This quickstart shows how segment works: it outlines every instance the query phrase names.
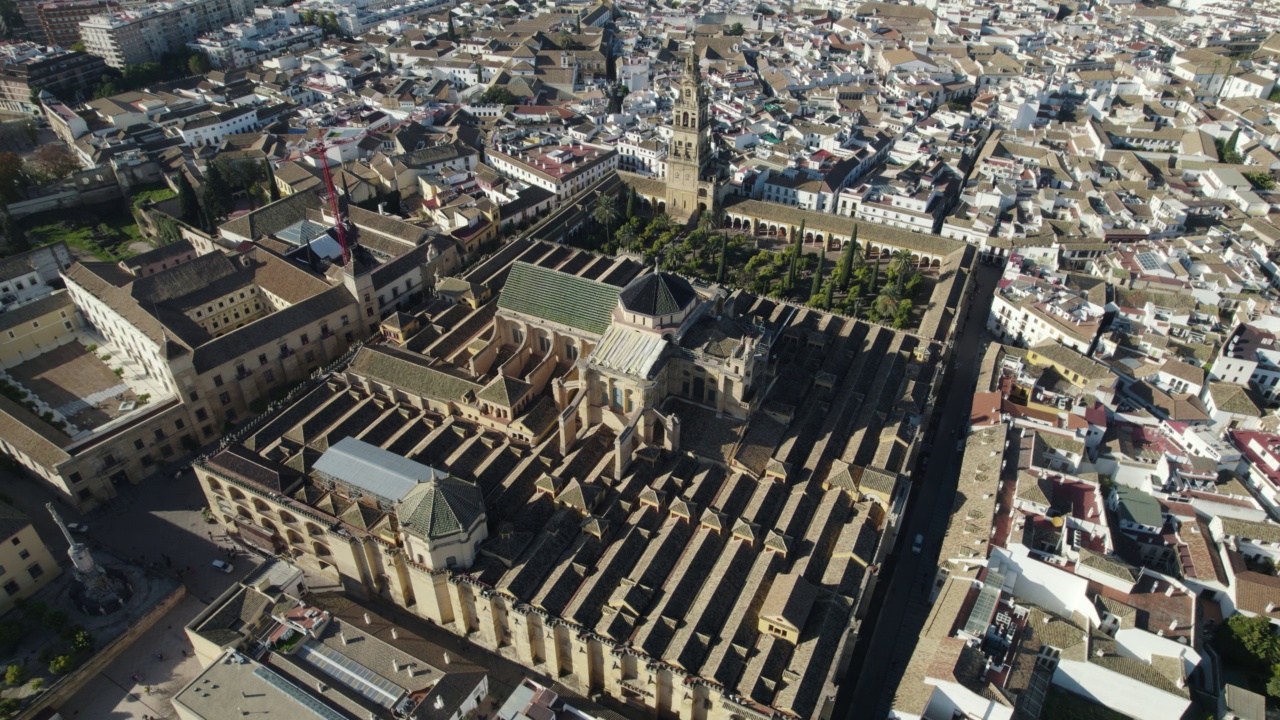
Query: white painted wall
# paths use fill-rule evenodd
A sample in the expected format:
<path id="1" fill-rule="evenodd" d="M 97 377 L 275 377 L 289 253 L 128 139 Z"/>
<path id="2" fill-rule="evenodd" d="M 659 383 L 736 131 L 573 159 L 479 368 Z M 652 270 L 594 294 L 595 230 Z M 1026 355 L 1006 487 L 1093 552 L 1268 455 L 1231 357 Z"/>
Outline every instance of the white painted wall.
<path id="1" fill-rule="evenodd" d="M 1180 718 L 1190 705 L 1191 700 L 1156 689 L 1139 681 L 1088 662 L 1072 660 L 1061 660 L 1053 676 L 1054 685 L 1091 699 L 1100 704 L 1134 718 Z"/>

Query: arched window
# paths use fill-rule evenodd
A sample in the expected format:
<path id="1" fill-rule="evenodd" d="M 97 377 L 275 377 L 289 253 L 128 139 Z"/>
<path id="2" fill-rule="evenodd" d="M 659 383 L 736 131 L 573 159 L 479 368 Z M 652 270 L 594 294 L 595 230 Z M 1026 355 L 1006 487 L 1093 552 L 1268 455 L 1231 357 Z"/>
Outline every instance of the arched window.
<path id="1" fill-rule="evenodd" d="M 327 546 L 321 543 L 317 542 L 313 542 L 313 549 L 315 554 L 319 556 L 330 556 L 331 552 Z"/>
<path id="2" fill-rule="evenodd" d="M 260 499 L 254 498 L 252 502 L 254 509 L 260 513 L 267 513 L 271 510 L 270 506 Z"/>
<path id="3" fill-rule="evenodd" d="M 682 116 L 682 126 L 687 128 L 689 125 L 689 114 L 686 110 Z"/>

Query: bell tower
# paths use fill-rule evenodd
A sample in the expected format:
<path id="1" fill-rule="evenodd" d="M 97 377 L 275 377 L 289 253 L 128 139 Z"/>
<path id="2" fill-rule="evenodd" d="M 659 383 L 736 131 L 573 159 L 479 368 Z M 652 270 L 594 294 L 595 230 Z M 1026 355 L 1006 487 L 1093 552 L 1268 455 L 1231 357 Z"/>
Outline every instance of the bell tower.
<path id="1" fill-rule="evenodd" d="M 680 97 L 673 105 L 672 134 L 667 161 L 667 212 L 675 221 L 684 222 L 700 209 L 711 211 L 714 201 L 714 183 L 706 170 L 710 158 L 709 143 L 708 101 L 701 85 L 700 74 L 695 55 L 692 50 L 686 58 L 680 88 Z"/>

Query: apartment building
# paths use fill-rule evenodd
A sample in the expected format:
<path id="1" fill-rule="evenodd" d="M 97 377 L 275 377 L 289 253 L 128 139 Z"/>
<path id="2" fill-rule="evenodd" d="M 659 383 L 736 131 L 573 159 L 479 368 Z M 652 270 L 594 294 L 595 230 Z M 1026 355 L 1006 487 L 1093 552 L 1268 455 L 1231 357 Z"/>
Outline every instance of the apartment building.
<path id="1" fill-rule="evenodd" d="M 42 107 L 36 102 L 39 92 L 46 91 L 71 102 L 78 96 L 87 98 L 107 66 L 99 56 L 77 51 L 69 51 L 23 43 L 0 47 L 0 108 L 10 113 L 39 114 Z"/>
<path id="2" fill-rule="evenodd" d="M 0 586 L 4 592 L 0 594 L 0 616 L 13 609 L 17 601 L 27 598 L 56 578 L 60 572 L 60 567 L 42 540 L 28 516 L 4 502 L 0 502 Z"/>
<path id="3" fill-rule="evenodd" d="M 176 0 L 172 2 L 153 3 L 143 7 L 96 15 L 80 23 L 81 37 L 88 51 L 103 58 L 108 65 L 119 68 L 129 65 L 157 61 L 166 53 L 177 52 L 200 35 L 239 21 L 253 13 L 253 3 L 248 0 Z"/>
<path id="4" fill-rule="evenodd" d="M 507 176 L 550 191 L 556 195 L 558 205 L 579 191 L 596 182 L 606 174 L 617 169 L 619 162 L 619 153 L 614 149 L 583 143 L 568 145 L 545 146 L 525 151 L 518 151 L 508 146 L 487 151 L 487 163 L 500 173 Z"/>

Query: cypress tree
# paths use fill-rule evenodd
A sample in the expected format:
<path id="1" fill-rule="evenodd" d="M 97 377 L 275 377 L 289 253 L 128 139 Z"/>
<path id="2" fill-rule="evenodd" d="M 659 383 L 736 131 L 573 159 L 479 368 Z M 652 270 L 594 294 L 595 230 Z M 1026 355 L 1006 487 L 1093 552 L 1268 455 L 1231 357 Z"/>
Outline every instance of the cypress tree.
<path id="1" fill-rule="evenodd" d="M 628 221 L 634 217 L 634 208 L 636 196 L 636 192 L 634 188 L 631 188 L 629 193 L 625 210 L 625 219 Z"/>
<path id="2" fill-rule="evenodd" d="M 823 309 L 826 311 L 830 311 L 833 304 L 834 282 L 828 282 L 824 288 Z"/>
<path id="3" fill-rule="evenodd" d="M 180 219 L 190 225 L 198 225 L 200 212 L 199 202 L 194 189 L 190 183 L 185 172 L 180 172 L 178 182 L 178 193 L 180 204 Z"/>
<path id="4" fill-rule="evenodd" d="M 448 18 L 448 32 L 447 30 L 448 38 L 452 41 L 456 41 L 457 38 L 454 26 L 454 17 L 450 11 Z"/>
<path id="5" fill-rule="evenodd" d="M 794 291 L 798 273 L 799 258 L 803 243 L 805 228 L 805 222 L 803 220 L 796 234 L 792 250 L 791 264 L 789 268 L 787 286 L 787 291 Z"/>
<path id="6" fill-rule="evenodd" d="M 839 263 L 840 290 L 845 291 L 849 288 L 851 281 L 853 251 L 856 246 L 858 232 L 857 225 L 855 222 L 852 232 L 851 240 L 844 246 Z"/>
<path id="7" fill-rule="evenodd" d="M 877 256 L 873 269 L 870 286 L 869 294 L 874 295 L 878 284 L 878 279 L 880 264 L 880 256 Z M 867 241 L 864 257 L 869 257 L 871 248 L 870 241 Z"/>
<path id="8" fill-rule="evenodd" d="M 810 293 L 811 300 L 817 297 L 821 289 L 822 281 L 822 276 L 825 266 L 826 247 L 824 242 L 819 258 L 818 266 L 813 276 Z"/>
<path id="9" fill-rule="evenodd" d="M 721 251 L 718 263 L 717 274 L 717 283 L 723 284 L 725 280 L 728 248 L 728 237 L 722 236 Z"/>
<path id="10" fill-rule="evenodd" d="M 25 252 L 30 249 L 30 245 L 21 226 L 6 209 L 4 213 L 2 229 L 5 237 L 5 242 L 9 253 L 14 254 Z"/>

